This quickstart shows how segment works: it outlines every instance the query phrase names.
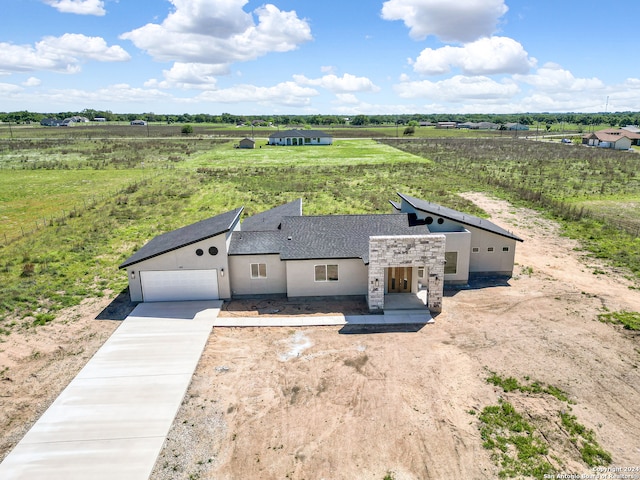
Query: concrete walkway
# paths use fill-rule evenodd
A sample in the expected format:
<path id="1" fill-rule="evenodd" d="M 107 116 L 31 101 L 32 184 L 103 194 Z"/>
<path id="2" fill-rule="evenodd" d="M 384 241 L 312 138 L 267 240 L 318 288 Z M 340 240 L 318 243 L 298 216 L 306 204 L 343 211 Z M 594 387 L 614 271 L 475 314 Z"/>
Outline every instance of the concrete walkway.
<path id="1" fill-rule="evenodd" d="M 375 315 L 358 315 L 346 316 L 342 315 L 330 316 L 265 316 L 243 317 L 219 317 L 214 320 L 214 327 L 277 327 L 281 326 L 288 327 L 333 326 L 361 326 L 366 325 L 375 326 L 434 323 L 428 310 L 400 310 L 388 311 L 383 314 Z"/>
<path id="2" fill-rule="evenodd" d="M 123 322 L 0 465 L 0 480 L 18 480 L 147 480 L 151 472 L 186 391 L 219 311 L 222 302 L 141 303 Z"/>

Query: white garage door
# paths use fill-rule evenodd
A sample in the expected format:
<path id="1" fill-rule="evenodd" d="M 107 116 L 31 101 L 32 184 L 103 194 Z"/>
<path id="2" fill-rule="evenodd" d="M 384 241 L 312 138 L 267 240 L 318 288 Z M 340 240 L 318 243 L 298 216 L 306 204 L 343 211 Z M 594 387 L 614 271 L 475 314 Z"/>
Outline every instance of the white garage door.
<path id="1" fill-rule="evenodd" d="M 189 270 L 167 271 L 140 271 L 143 296 L 143 302 L 180 301 L 205 300 L 214 300 L 219 299 L 217 276 L 217 270 L 214 269 L 210 270 Z"/>

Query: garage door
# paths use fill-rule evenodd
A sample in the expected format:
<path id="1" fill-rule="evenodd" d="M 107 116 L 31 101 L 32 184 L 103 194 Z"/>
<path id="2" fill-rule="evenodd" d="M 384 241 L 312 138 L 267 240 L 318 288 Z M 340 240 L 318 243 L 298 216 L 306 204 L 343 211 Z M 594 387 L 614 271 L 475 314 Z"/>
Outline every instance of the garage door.
<path id="1" fill-rule="evenodd" d="M 205 300 L 214 300 L 219 299 L 217 276 L 217 270 L 214 269 L 210 270 L 190 270 L 168 271 L 140 271 L 143 297 L 143 302 L 178 301 Z"/>

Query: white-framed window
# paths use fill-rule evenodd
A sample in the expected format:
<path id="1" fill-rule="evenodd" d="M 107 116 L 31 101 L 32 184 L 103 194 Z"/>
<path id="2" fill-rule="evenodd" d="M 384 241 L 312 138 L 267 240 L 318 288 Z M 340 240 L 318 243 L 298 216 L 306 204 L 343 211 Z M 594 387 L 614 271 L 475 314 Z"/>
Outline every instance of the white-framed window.
<path id="1" fill-rule="evenodd" d="M 265 278 L 267 277 L 267 271 L 266 264 L 264 263 L 253 263 L 250 265 L 251 277 L 252 279 Z"/>
<path id="2" fill-rule="evenodd" d="M 507 246 L 503 246 L 502 249 L 503 252 L 509 252 L 510 248 Z"/>
<path id="3" fill-rule="evenodd" d="M 424 274 L 425 268 L 423 267 L 418 267 L 418 278 L 424 278 Z"/>
<path id="4" fill-rule="evenodd" d="M 338 264 L 325 264 L 323 265 L 315 265 L 314 269 L 315 281 L 318 282 L 337 282 L 339 278 L 338 275 Z"/>
<path id="5" fill-rule="evenodd" d="M 494 252 L 494 247 L 488 247 L 487 250 L 487 252 L 491 253 Z"/>
<path id="6" fill-rule="evenodd" d="M 479 253 L 479 247 L 472 247 L 472 253 Z"/>
<path id="7" fill-rule="evenodd" d="M 457 266 L 458 252 L 445 252 L 445 261 L 444 274 L 457 274 Z"/>

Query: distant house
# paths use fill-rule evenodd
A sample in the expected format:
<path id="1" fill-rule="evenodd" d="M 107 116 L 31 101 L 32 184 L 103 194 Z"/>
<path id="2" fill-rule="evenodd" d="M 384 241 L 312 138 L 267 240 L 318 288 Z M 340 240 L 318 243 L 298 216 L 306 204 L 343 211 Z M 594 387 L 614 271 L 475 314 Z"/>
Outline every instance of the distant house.
<path id="1" fill-rule="evenodd" d="M 640 129 L 636 126 L 630 125 L 628 125 L 624 127 L 621 127 L 621 130 L 624 130 L 632 134 L 637 135 L 639 136 L 635 138 L 632 138 L 632 145 L 640 145 Z"/>
<path id="2" fill-rule="evenodd" d="M 457 122 L 449 121 L 444 121 L 440 122 L 437 122 L 436 127 L 438 129 L 453 129 L 457 128 Z"/>
<path id="3" fill-rule="evenodd" d="M 138 119 L 130 122 L 130 125 L 139 126 L 146 126 L 147 124 L 147 122 L 143 120 Z"/>
<path id="4" fill-rule="evenodd" d="M 303 130 L 293 129 L 274 133 L 269 136 L 268 145 L 295 146 L 326 145 L 331 145 L 333 142 L 333 137 L 327 133 L 317 130 Z"/>
<path id="5" fill-rule="evenodd" d="M 640 140 L 640 134 L 636 133 L 633 133 L 623 129 L 605 129 L 582 136 L 582 145 L 597 146 L 603 148 L 610 148 L 618 150 L 628 150 L 635 141 L 637 145 L 638 140 Z"/>
<path id="6" fill-rule="evenodd" d="M 104 117 L 94 117 L 94 121 L 97 122 L 106 122 L 106 118 Z"/>
<path id="7" fill-rule="evenodd" d="M 89 119 L 87 117 L 79 116 L 71 116 L 73 117 L 65 118 L 60 124 L 60 126 L 72 126 L 77 123 L 89 123 Z"/>
<path id="8" fill-rule="evenodd" d="M 498 124 L 490 122 L 466 122 L 458 124 L 457 128 L 462 129 L 485 130 L 494 130 L 498 129 Z"/>
<path id="9" fill-rule="evenodd" d="M 518 123 L 507 123 L 504 125 L 506 130 L 515 131 L 527 131 L 529 130 L 529 126 Z"/>
<path id="10" fill-rule="evenodd" d="M 238 148 L 245 149 L 254 149 L 255 147 L 255 142 L 253 139 L 249 138 L 245 138 L 239 141 Z"/>
<path id="11" fill-rule="evenodd" d="M 54 126 L 56 127 L 61 125 L 62 121 L 58 119 L 54 118 L 45 118 L 40 121 L 40 125 L 44 126 L 48 126 L 50 127 Z"/>

